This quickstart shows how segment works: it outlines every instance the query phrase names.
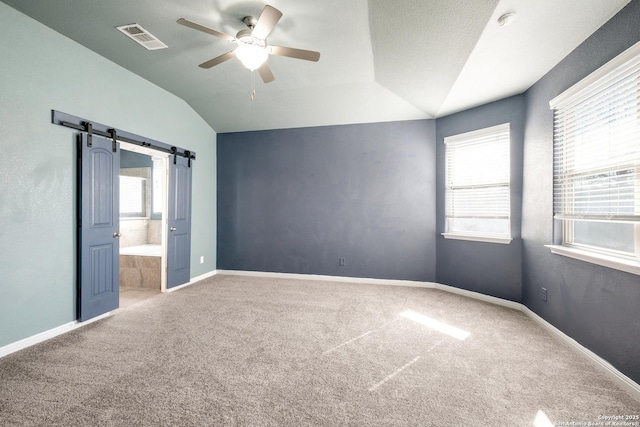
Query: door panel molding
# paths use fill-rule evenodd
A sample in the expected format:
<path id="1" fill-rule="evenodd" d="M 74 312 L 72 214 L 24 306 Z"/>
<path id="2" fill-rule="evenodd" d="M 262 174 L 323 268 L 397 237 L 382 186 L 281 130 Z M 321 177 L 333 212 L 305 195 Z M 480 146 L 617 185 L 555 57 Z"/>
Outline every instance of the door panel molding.
<path id="1" fill-rule="evenodd" d="M 191 214 L 192 165 L 189 159 L 173 156 L 169 160 L 169 193 L 168 197 L 169 203 L 168 215 L 167 270 L 167 289 L 189 282 L 190 278 Z"/>
<path id="2" fill-rule="evenodd" d="M 119 244 L 118 238 L 119 216 L 119 147 L 113 153 L 113 141 L 97 136 L 92 136 L 91 147 L 88 143 L 89 139 L 86 134 L 82 134 L 79 139 L 78 154 L 79 158 L 78 167 L 79 220 L 78 241 L 78 321 L 85 321 L 118 308 L 119 304 Z"/>

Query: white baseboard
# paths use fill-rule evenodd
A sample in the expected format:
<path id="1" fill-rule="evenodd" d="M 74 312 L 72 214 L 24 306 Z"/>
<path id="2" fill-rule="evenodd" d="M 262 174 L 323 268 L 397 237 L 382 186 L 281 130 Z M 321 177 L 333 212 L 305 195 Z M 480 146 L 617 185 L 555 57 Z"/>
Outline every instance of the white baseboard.
<path id="1" fill-rule="evenodd" d="M 599 356 L 583 346 L 522 304 L 507 300 L 479 293 L 432 282 L 396 280 L 319 275 L 247 271 L 225 270 L 215 270 L 193 278 L 188 283 L 166 290 L 172 292 L 183 288 L 210 277 L 218 275 L 264 277 L 273 278 L 338 282 L 414 287 L 437 289 L 505 307 L 521 311 L 544 328 L 555 337 L 592 363 L 597 368 L 601 370 L 610 379 L 640 401 L 640 385 L 636 383 Z M 109 316 L 113 313 L 110 312 L 84 322 L 73 321 L 10 344 L 0 348 L 0 358 L 7 355 Z"/>
<path id="2" fill-rule="evenodd" d="M 482 301 L 512 309 L 517 310 L 522 310 L 523 305 L 519 303 L 512 301 L 476 292 L 441 284 L 436 284 L 435 288 L 451 293 Z"/>
<path id="3" fill-rule="evenodd" d="M 217 274 L 222 275 L 259 277 L 304 280 L 312 280 L 336 282 L 358 283 L 367 284 L 387 285 L 412 287 L 433 288 L 438 285 L 431 282 L 426 282 L 402 280 L 377 279 L 373 278 L 362 278 L 339 276 L 303 274 L 289 273 L 266 272 L 252 271 L 228 270 L 217 270 Z"/>
<path id="4" fill-rule="evenodd" d="M 113 314 L 113 312 L 109 312 L 83 322 L 79 322 L 75 320 L 34 335 L 9 344 L 2 347 L 0 347 L 0 358 L 23 349 L 47 340 L 71 331 L 78 328 L 105 318 Z M 212 271 L 193 278 L 187 283 L 167 290 L 166 292 L 172 292 L 218 274 L 217 270 Z"/>
<path id="5" fill-rule="evenodd" d="M 223 275 L 246 276 L 289 279 L 314 280 L 337 282 L 362 283 L 384 285 L 433 288 L 520 311 L 528 316 L 565 344 L 582 356 L 587 358 L 593 365 L 604 373 L 610 379 L 640 401 L 640 385 L 636 383 L 618 370 L 609 363 L 558 329 L 536 314 L 523 304 L 491 296 L 446 285 L 430 282 L 362 278 L 316 275 L 282 273 L 226 270 L 217 270 L 218 274 Z"/>
<path id="6" fill-rule="evenodd" d="M 165 293 L 170 293 L 184 288 L 193 284 L 197 282 L 216 275 L 218 274 L 218 270 L 214 270 L 195 277 L 193 278 L 188 282 L 184 284 L 171 288 L 166 289 Z"/>
<path id="7" fill-rule="evenodd" d="M 428 282 L 404 280 L 376 279 L 372 278 L 360 278 L 341 276 L 317 275 L 267 272 L 226 270 L 217 270 L 217 274 L 224 275 L 261 277 L 287 279 L 310 280 L 337 282 L 357 283 L 398 286 L 414 287 L 438 289 L 451 293 L 457 294 L 471 298 L 514 309 L 521 310 L 521 304 L 511 301 L 479 293 L 432 282 Z"/>
<path id="8" fill-rule="evenodd" d="M 522 305 L 521 311 L 545 329 L 556 338 L 563 342 L 580 355 L 585 358 L 617 384 L 631 394 L 640 401 L 640 385 L 635 382 L 619 371 L 608 362 L 567 335 L 552 325 L 527 307 Z"/>
<path id="9" fill-rule="evenodd" d="M 107 317 L 113 314 L 109 312 L 83 322 L 79 322 L 75 320 L 51 329 L 23 339 L 7 345 L 0 347 L 0 358 L 23 349 L 63 334 Z"/>

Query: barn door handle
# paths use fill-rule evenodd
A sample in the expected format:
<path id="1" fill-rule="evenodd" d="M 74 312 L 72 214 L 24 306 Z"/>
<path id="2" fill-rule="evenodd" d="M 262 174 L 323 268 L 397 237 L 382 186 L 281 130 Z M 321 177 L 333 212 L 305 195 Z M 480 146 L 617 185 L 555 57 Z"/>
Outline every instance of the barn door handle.
<path id="1" fill-rule="evenodd" d="M 172 232 L 177 230 L 176 229 L 175 227 L 170 227 L 170 231 Z"/>
<path id="2" fill-rule="evenodd" d="M 114 232 L 113 236 L 114 238 L 118 238 L 121 237 L 121 233 L 119 232 Z"/>

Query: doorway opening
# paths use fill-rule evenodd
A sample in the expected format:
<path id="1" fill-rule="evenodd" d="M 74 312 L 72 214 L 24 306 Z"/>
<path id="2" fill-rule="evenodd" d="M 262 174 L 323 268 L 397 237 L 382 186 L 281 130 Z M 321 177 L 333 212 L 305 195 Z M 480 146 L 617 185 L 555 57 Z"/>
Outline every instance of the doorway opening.
<path id="1" fill-rule="evenodd" d="M 119 251 L 120 264 L 119 275 L 119 306 L 124 307 L 141 301 L 166 290 L 166 270 L 167 238 L 166 234 L 167 204 L 167 179 L 168 171 L 166 154 L 152 149 L 121 142 L 119 184 L 120 182 Z"/>
<path id="2" fill-rule="evenodd" d="M 195 152 L 149 139 L 98 123 L 52 110 L 52 123 L 81 131 L 77 135 L 78 172 L 77 177 L 78 224 L 77 241 L 77 321 L 82 322 L 107 314 L 120 306 L 120 238 L 123 234 L 118 230 L 121 225 L 119 207 L 120 146 L 128 151 L 138 152 L 138 148 L 145 154 L 162 158 L 163 180 L 161 226 L 161 256 L 160 289 L 154 288 L 154 293 L 176 290 L 190 283 L 191 235 L 192 165 L 197 156 Z M 129 209 L 129 213 L 136 214 L 137 209 Z"/>

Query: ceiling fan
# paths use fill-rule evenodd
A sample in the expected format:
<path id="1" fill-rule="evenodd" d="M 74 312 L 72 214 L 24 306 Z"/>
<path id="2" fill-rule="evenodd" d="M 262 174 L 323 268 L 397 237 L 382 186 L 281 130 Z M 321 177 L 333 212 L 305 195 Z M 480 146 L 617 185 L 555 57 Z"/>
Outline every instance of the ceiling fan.
<path id="1" fill-rule="evenodd" d="M 249 27 L 238 32 L 235 37 L 183 18 L 178 19 L 177 23 L 221 38 L 239 45 L 235 49 L 203 63 L 198 66 L 207 69 L 217 65 L 230 59 L 236 57 L 242 62 L 245 67 L 253 71 L 257 69 L 262 79 L 266 84 L 276 79 L 266 61 L 269 54 L 317 62 L 320 57 L 320 52 L 278 46 L 268 45 L 266 39 L 282 16 L 282 12 L 267 4 L 258 19 L 251 16 L 244 17 L 242 21 Z"/>

